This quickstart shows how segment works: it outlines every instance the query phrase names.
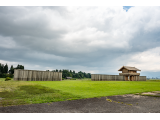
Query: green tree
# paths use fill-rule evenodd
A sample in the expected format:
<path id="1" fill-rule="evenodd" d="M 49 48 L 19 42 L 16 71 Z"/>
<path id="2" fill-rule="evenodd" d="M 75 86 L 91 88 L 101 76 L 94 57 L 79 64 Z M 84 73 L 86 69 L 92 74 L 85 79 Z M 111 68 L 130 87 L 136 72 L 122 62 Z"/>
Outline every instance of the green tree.
<path id="1" fill-rule="evenodd" d="M 6 65 L 4 67 L 4 73 L 8 73 L 8 66 L 6 62 Z"/>
<path id="2" fill-rule="evenodd" d="M 72 77 L 75 78 L 75 71 L 72 72 Z"/>
<path id="3" fill-rule="evenodd" d="M 67 77 L 72 77 L 72 74 L 69 72 L 68 71 Z"/>
<path id="4" fill-rule="evenodd" d="M 1 71 L 1 62 L 0 65 L 0 74 L 2 74 Z"/>
<path id="5" fill-rule="evenodd" d="M 87 76 L 85 72 L 83 72 L 84 77 L 88 78 L 87 77 Z"/>
<path id="6" fill-rule="evenodd" d="M 9 74 L 14 74 L 14 69 L 12 64 L 9 71 L 11 73 Z"/>
<path id="7" fill-rule="evenodd" d="M 91 78 L 91 74 L 89 73 L 87 73 L 88 78 Z"/>
<path id="8" fill-rule="evenodd" d="M 63 70 L 62 73 L 62 77 L 64 78 L 68 77 L 72 77 L 72 74 L 68 71 L 70 70 Z"/>
<path id="9" fill-rule="evenodd" d="M 16 69 L 20 69 L 20 65 L 18 64 L 16 68 Z"/>
<path id="10" fill-rule="evenodd" d="M 77 78 L 81 78 L 79 74 L 77 73 L 75 73 L 75 77 Z"/>
<path id="11" fill-rule="evenodd" d="M 70 71 L 70 75 L 71 73 L 70 77 L 73 77 L 73 73 L 71 69 Z"/>
<path id="12" fill-rule="evenodd" d="M 67 70 L 63 70 L 62 73 L 62 77 L 65 78 L 67 77 Z"/>
<path id="13" fill-rule="evenodd" d="M 82 71 L 79 71 L 78 73 L 81 79 L 82 77 L 83 79 L 84 75 Z"/>
<path id="14" fill-rule="evenodd" d="M 24 69 L 24 66 L 20 65 L 20 69 Z"/>
<path id="15" fill-rule="evenodd" d="M 5 65 L 1 64 L 1 74 L 5 73 L 4 72 L 4 66 Z"/>
<path id="16" fill-rule="evenodd" d="M 24 69 L 24 66 L 18 64 L 16 68 L 17 69 Z"/>

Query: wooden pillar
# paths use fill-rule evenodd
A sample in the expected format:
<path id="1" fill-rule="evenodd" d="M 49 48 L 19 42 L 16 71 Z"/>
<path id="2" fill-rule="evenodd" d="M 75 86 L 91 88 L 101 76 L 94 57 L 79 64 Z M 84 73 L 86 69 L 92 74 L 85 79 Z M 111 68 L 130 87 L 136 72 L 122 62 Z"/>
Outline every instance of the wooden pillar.
<path id="1" fill-rule="evenodd" d="M 131 81 L 131 76 L 129 76 L 129 81 Z"/>
<path id="2" fill-rule="evenodd" d="M 125 76 L 125 81 L 128 81 L 128 76 Z"/>
<path id="3" fill-rule="evenodd" d="M 130 81 L 134 80 L 133 79 L 133 76 L 130 76 Z"/>

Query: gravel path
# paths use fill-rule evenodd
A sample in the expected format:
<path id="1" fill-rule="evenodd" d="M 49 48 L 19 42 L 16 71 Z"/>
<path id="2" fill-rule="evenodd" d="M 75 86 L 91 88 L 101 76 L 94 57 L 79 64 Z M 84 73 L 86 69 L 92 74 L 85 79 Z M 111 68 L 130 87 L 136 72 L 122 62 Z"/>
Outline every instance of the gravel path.
<path id="1" fill-rule="evenodd" d="M 128 94 L 130 95 L 122 95 L 112 96 L 97 98 L 82 99 L 80 100 L 67 101 L 48 103 L 38 104 L 22 105 L 18 106 L 0 107 L 0 113 L 160 113 L 160 97 L 142 96 L 138 95 L 134 95 Z"/>

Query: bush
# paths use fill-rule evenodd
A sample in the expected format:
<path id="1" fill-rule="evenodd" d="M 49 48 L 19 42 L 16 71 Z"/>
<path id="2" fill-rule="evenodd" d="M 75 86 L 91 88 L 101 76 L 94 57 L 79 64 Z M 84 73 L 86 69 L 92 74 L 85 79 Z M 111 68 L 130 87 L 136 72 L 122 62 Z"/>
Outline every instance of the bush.
<path id="1" fill-rule="evenodd" d="M 5 81 L 8 81 L 12 79 L 10 77 L 6 77 Z"/>
<path id="2" fill-rule="evenodd" d="M 5 73 L 1 73 L 3 74 L 0 74 L 1 79 L 2 78 L 6 78 L 7 77 Z"/>
<path id="3" fill-rule="evenodd" d="M 4 74 L 0 74 L 0 78 L 4 78 L 8 77 L 13 78 L 13 74 L 9 74 L 3 73 Z"/>
<path id="4" fill-rule="evenodd" d="M 7 77 L 13 78 L 13 74 L 6 74 L 6 78 Z"/>

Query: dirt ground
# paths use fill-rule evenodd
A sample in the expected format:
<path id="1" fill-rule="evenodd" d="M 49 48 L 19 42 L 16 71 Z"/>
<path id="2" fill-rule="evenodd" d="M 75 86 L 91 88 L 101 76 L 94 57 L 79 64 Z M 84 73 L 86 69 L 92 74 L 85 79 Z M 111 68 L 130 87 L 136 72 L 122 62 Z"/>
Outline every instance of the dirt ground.
<path id="1" fill-rule="evenodd" d="M 160 113 L 160 97 L 146 96 L 129 94 L 127 95 L 122 95 L 112 96 L 97 98 L 82 99 L 80 100 L 66 101 L 49 103 L 37 104 L 24 105 L 14 106 L 4 107 L 0 107 L 0 113 Z"/>
<path id="2" fill-rule="evenodd" d="M 159 96 L 160 98 L 160 91 L 154 91 L 152 92 L 148 92 L 142 93 L 139 95 L 148 95 Z"/>

